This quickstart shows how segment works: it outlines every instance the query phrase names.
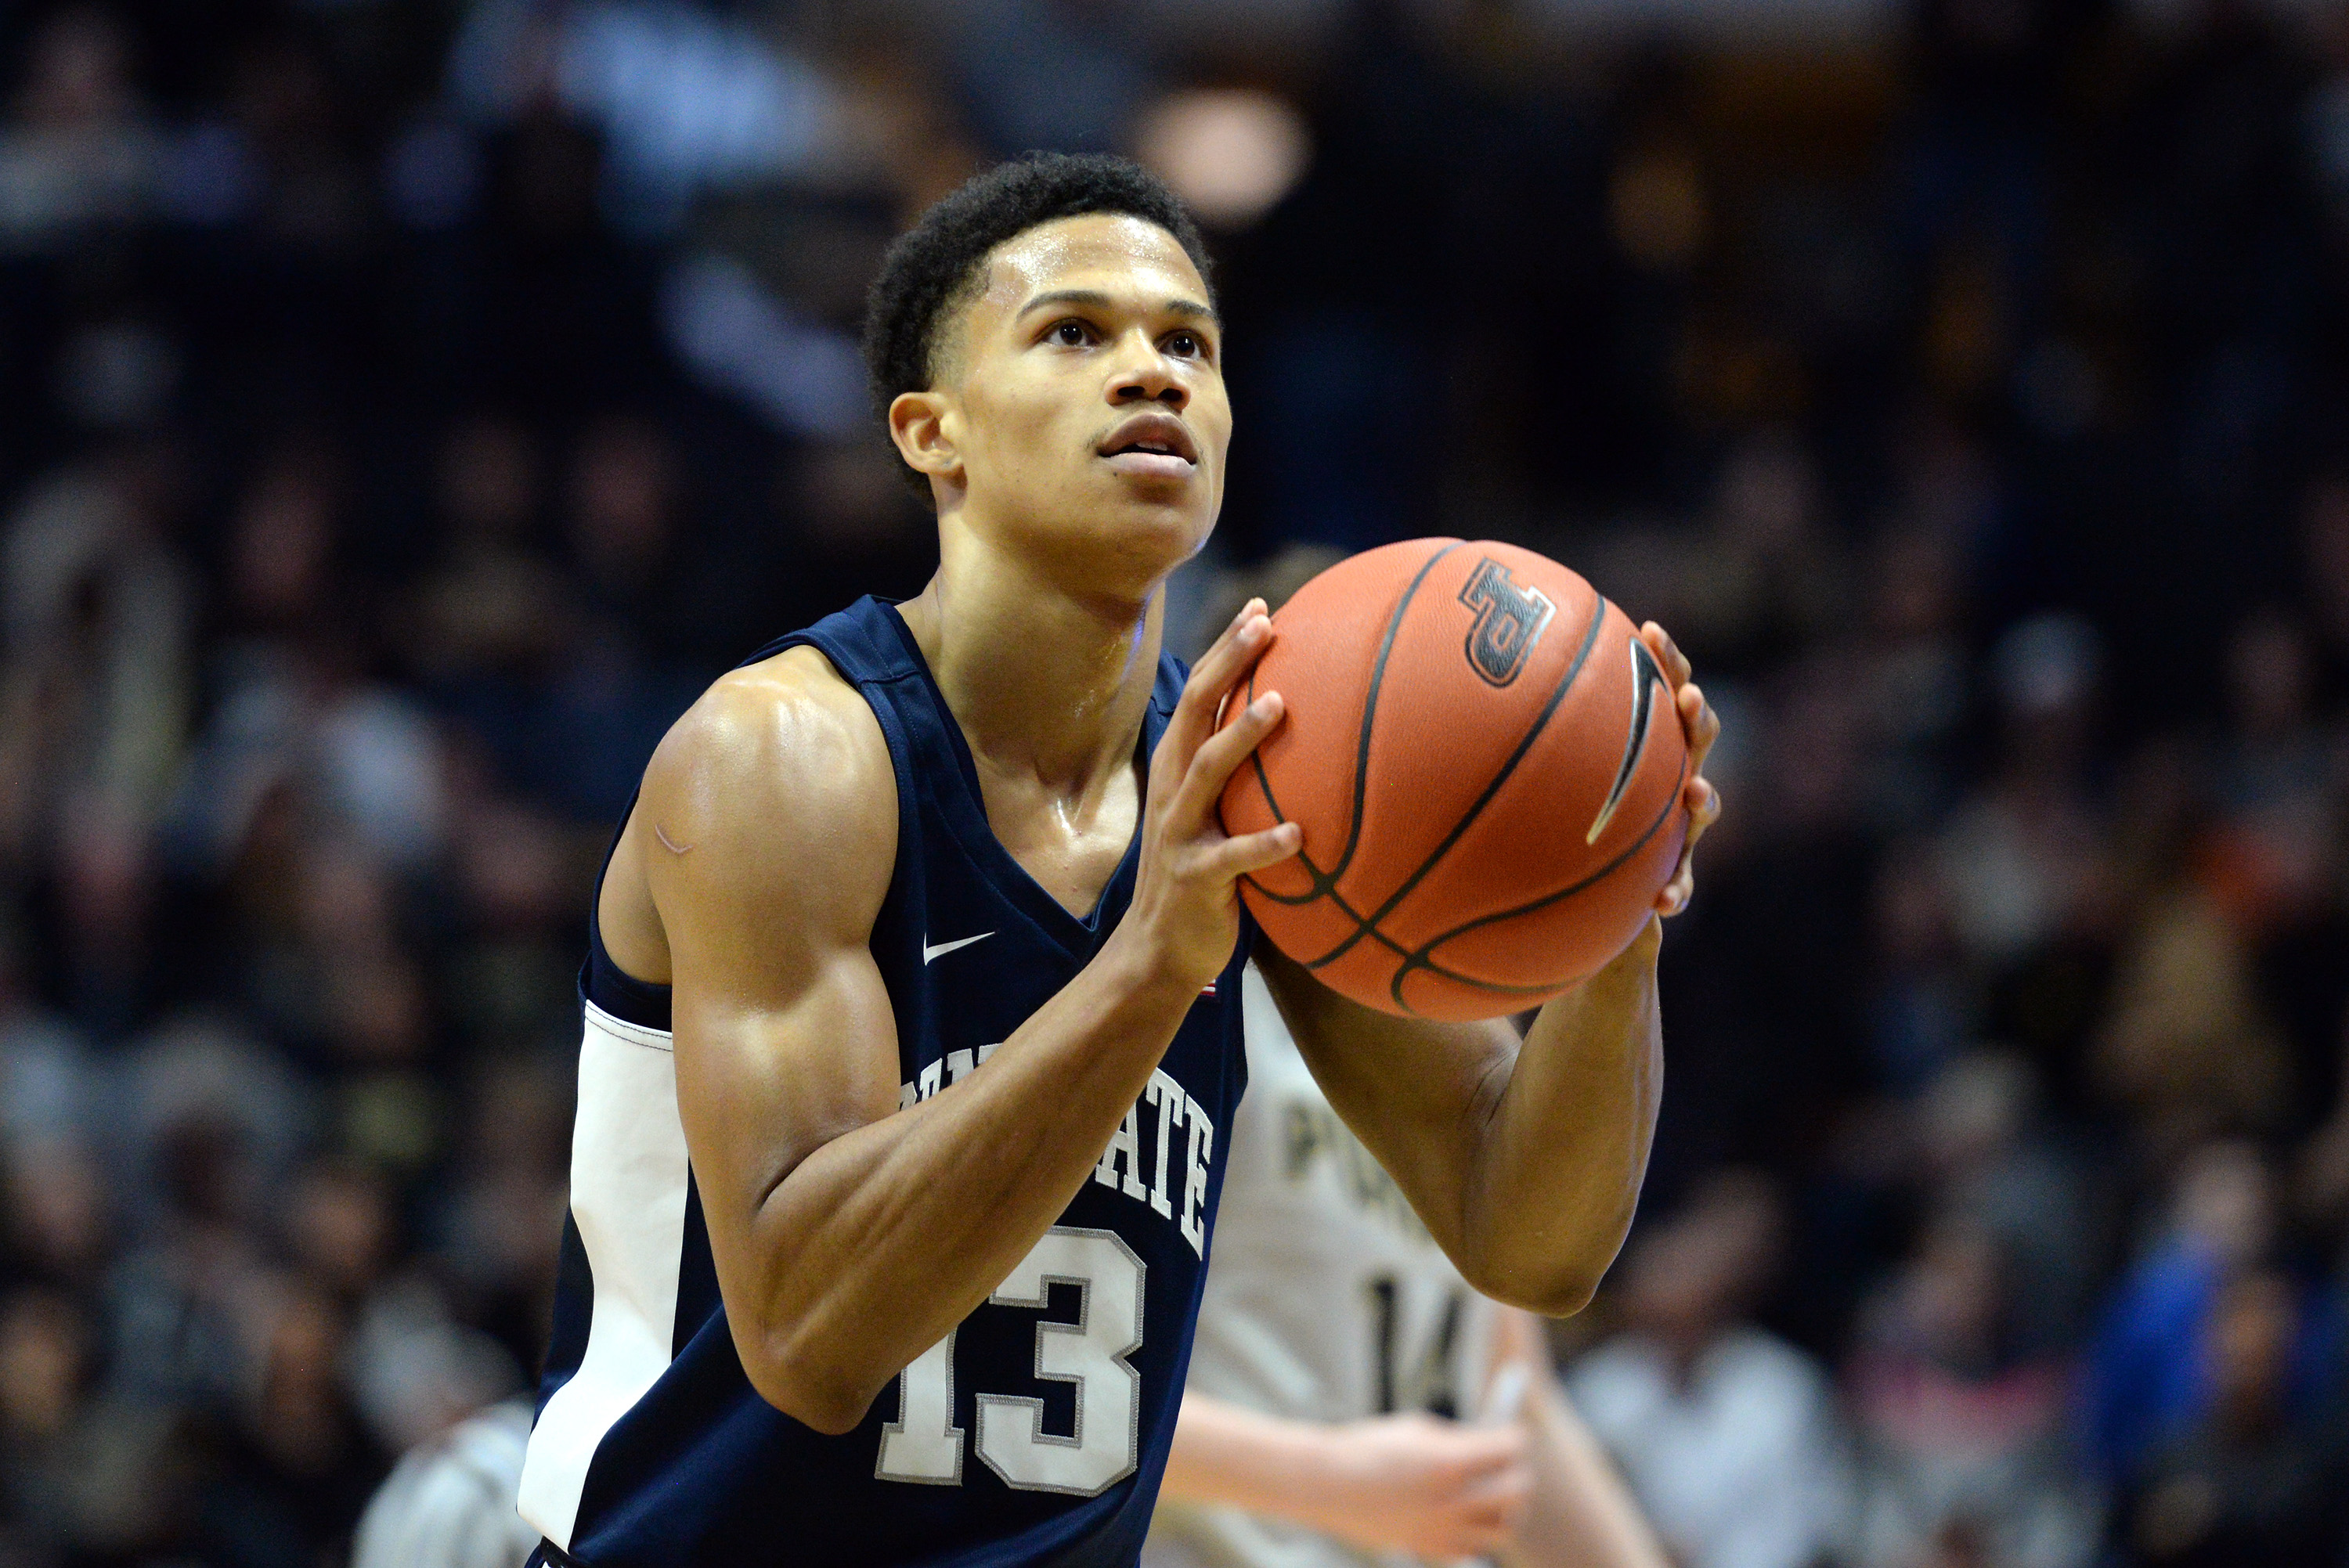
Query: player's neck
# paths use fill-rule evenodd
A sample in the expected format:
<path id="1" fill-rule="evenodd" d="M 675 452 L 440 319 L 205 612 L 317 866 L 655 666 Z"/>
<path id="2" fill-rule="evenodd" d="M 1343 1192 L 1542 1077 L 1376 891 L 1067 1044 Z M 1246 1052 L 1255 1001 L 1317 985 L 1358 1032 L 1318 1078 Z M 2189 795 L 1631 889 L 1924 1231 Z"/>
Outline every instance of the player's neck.
<path id="1" fill-rule="evenodd" d="M 1018 562 L 1002 557 L 959 561 L 951 553 L 922 593 L 901 607 L 954 717 L 974 751 L 996 767 L 1029 774 L 1054 793 L 1071 798 L 1094 794 L 1130 764 L 1153 688 L 1162 636 L 1163 593 L 1154 586 L 1139 600 L 1123 593 L 1076 593 Z"/>

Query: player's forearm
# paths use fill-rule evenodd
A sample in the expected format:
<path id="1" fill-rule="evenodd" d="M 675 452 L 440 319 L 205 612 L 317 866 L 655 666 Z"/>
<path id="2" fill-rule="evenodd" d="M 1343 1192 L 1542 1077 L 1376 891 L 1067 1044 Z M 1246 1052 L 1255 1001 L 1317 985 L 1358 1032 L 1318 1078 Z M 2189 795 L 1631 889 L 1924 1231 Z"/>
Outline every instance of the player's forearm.
<path id="1" fill-rule="evenodd" d="M 1324 1480 L 1330 1468 L 1329 1428 L 1264 1414 L 1214 1398 L 1185 1392 L 1162 1486 L 1162 1495 L 1188 1501 L 1225 1506 L 1303 1524 L 1318 1524 L 1327 1512 Z"/>
<path id="2" fill-rule="evenodd" d="M 888 1381 L 984 1301 L 1065 1209 L 1143 1092 L 1197 992 L 1173 985 L 1113 943 L 991 1055 L 984 1067 L 932 1098 L 825 1142 L 781 1181 L 762 1203 L 754 1228 L 761 1284 L 752 1336 L 736 1328 L 753 1382 L 771 1401 L 820 1430 L 852 1428 Z"/>
<path id="3" fill-rule="evenodd" d="M 1662 1061 L 1655 965 L 1660 927 L 1653 920 L 1628 951 L 1578 989 L 1544 1006 L 1482 1121 L 1465 1218 L 1472 1279 L 1486 1294 L 1552 1315 L 1566 1315 L 1587 1305 L 1628 1233 L 1649 1157 L 1661 1095 Z"/>
<path id="4" fill-rule="evenodd" d="M 1547 1367 L 1542 1368 L 1526 1414 L 1534 1437 L 1535 1487 L 1516 1542 L 1502 1557 L 1507 1568 L 1669 1568 L 1670 1560 L 1597 1439 L 1577 1416 Z"/>

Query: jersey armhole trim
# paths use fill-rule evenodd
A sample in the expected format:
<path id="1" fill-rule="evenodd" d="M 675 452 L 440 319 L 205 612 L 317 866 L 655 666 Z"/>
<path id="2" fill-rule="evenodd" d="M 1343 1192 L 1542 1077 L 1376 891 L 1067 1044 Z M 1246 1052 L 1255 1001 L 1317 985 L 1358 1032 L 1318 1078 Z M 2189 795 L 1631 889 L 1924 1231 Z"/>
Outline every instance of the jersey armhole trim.
<path id="1" fill-rule="evenodd" d="M 908 872 L 908 846 L 919 844 L 919 811 L 912 741 L 894 700 L 882 691 L 902 681 L 922 679 L 922 668 L 901 656 L 894 666 L 875 650 L 875 663 L 884 667 L 871 675 L 853 673 L 847 658 L 849 650 L 834 646 L 828 630 L 832 618 L 781 638 L 763 653 L 770 657 L 796 646 L 809 647 L 826 662 L 835 676 L 864 702 L 883 735 L 896 797 L 896 830 L 888 881 L 880 912 L 903 903 Z M 883 914 L 877 911 L 874 931 L 880 931 Z M 894 616 L 894 602 L 875 601 L 887 606 Z"/>
<path id="2" fill-rule="evenodd" d="M 616 1016 L 588 999 L 583 1003 L 588 1022 L 616 1038 L 627 1043 L 667 1053 L 674 1053 L 673 1032 L 648 1027 Z"/>

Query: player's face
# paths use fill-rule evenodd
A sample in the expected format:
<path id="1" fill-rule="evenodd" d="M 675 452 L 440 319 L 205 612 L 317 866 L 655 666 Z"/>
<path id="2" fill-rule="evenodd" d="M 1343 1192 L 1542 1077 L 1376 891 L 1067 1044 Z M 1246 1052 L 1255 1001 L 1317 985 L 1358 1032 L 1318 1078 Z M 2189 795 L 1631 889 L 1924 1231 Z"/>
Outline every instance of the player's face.
<path id="1" fill-rule="evenodd" d="M 1089 215 L 1046 223 L 1009 242 L 992 255 L 983 294 L 963 313 L 964 335 L 942 423 L 959 459 L 966 510 L 975 525 L 1019 533 L 1024 547 L 1082 553 L 1119 573 L 1154 582 L 1204 544 L 1220 508 L 1231 417 L 1221 373 L 1222 337 L 1201 275 L 1181 246 L 1162 228 L 1128 216 Z"/>

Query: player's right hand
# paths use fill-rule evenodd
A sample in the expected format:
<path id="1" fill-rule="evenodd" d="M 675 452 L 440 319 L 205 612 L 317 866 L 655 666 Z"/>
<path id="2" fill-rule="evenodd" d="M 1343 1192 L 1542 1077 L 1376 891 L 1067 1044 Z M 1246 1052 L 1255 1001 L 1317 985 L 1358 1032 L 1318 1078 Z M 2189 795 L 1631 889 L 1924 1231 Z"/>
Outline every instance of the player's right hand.
<path id="1" fill-rule="evenodd" d="M 1370 1551 L 1398 1550 L 1425 1558 L 1455 1559 L 1490 1553 L 1512 1541 L 1531 1497 L 1533 1480 L 1526 1430 L 1517 1422 L 1491 1428 L 1464 1426 L 1418 1411 L 1352 1422 L 1332 1429 L 1327 1516 L 1317 1522 L 1328 1532 Z"/>
<path id="2" fill-rule="evenodd" d="M 1260 693 L 1231 723 L 1216 728 L 1221 706 L 1274 640 L 1264 601 L 1252 599 L 1196 665 L 1158 744 L 1150 766 L 1136 890 L 1117 937 L 1136 944 L 1147 970 L 1195 991 L 1216 978 L 1230 960 L 1238 939 L 1237 878 L 1283 861 L 1302 846 L 1302 829 L 1291 822 L 1237 838 L 1224 833 L 1217 807 L 1227 781 L 1254 748 L 1278 727 L 1286 712 L 1278 693 Z"/>

